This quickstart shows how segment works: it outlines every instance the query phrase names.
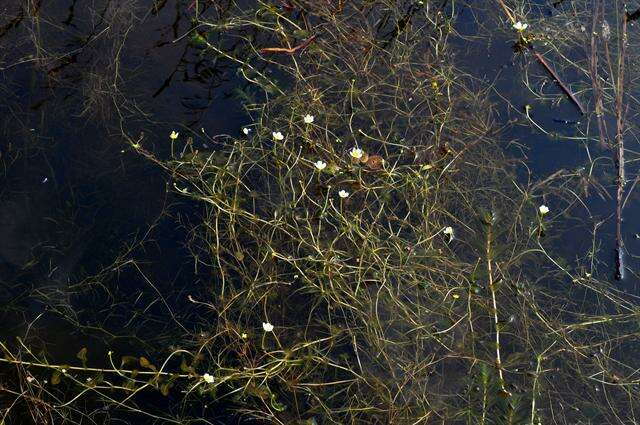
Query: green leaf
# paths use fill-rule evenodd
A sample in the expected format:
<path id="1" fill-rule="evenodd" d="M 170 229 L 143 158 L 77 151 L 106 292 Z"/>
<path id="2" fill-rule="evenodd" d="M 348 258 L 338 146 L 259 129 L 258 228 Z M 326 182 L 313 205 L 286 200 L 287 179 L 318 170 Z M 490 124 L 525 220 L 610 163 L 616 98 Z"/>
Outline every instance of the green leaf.
<path id="1" fill-rule="evenodd" d="M 193 373 L 194 371 L 194 369 L 188 365 L 185 359 L 183 358 L 181 363 L 180 366 L 180 370 L 185 373 Z"/>
<path id="2" fill-rule="evenodd" d="M 196 47 L 206 47 L 207 45 L 207 40 L 200 34 L 196 32 L 194 32 L 191 38 L 191 44 Z"/>
<path id="3" fill-rule="evenodd" d="M 277 411 L 280 412 L 284 411 L 286 408 L 286 406 L 276 400 L 276 396 L 275 394 L 271 394 L 270 403 L 272 408 Z"/>

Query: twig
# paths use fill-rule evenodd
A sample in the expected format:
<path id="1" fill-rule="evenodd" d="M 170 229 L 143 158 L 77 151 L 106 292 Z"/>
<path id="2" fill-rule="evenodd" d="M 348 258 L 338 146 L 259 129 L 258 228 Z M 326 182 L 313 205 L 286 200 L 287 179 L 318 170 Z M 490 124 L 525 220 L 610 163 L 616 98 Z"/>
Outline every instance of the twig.
<path id="1" fill-rule="evenodd" d="M 492 250 L 491 243 L 493 236 L 493 222 L 487 222 L 486 251 L 485 250 L 487 265 L 488 285 L 492 298 L 492 318 L 494 322 L 495 330 L 495 364 L 498 374 L 500 387 L 504 394 L 510 395 L 506 388 L 501 358 L 500 337 L 500 325 L 498 315 L 497 304 L 496 287 L 493 276 L 492 255 Z"/>
<path id="2" fill-rule="evenodd" d="M 622 236 L 622 208 L 624 195 L 625 177 L 624 140 L 623 134 L 624 132 L 624 107 L 623 103 L 624 91 L 624 80 L 627 32 L 627 17 L 623 14 L 618 61 L 618 72 L 616 84 L 616 134 L 617 154 L 616 163 L 618 171 L 617 179 L 616 212 L 616 267 L 615 278 L 620 281 L 624 276 L 624 265 L 623 258 L 624 242 Z"/>
<path id="3" fill-rule="evenodd" d="M 553 78 L 558 85 L 576 106 L 580 111 L 583 116 L 586 112 L 580 101 L 577 98 L 571 91 L 563 82 L 559 76 L 547 62 L 541 54 L 534 50 L 532 46 L 529 46 L 534 56 L 538 61 L 547 71 Z"/>
<path id="4" fill-rule="evenodd" d="M 508 19 L 510 20 L 512 24 L 516 24 L 516 20 L 513 14 L 505 4 L 503 1 L 504 0 L 497 0 L 498 4 L 500 5 Z"/>
<path id="5" fill-rule="evenodd" d="M 625 114 L 624 99 L 624 87 L 626 50 L 627 28 L 627 22 L 631 19 L 628 13 L 622 14 L 622 24 L 620 30 L 621 35 L 617 63 L 617 77 L 615 81 L 615 109 L 616 125 L 615 146 L 610 142 L 603 116 L 604 110 L 602 100 L 602 89 L 599 83 L 596 38 L 596 26 L 599 16 L 603 15 L 602 0 L 594 0 L 594 12 L 592 24 L 590 70 L 594 95 L 599 134 L 600 144 L 611 148 L 617 170 L 616 187 L 616 231 L 615 262 L 615 280 L 622 280 L 624 276 L 624 241 L 622 235 L 622 217 L 625 201 L 624 197 L 626 181 L 625 172 L 624 143 L 624 118 Z M 604 39 L 604 49 L 610 74 L 613 78 L 613 69 L 611 56 L 606 39 Z"/>
<path id="6" fill-rule="evenodd" d="M 593 94 L 595 102 L 595 111 L 601 148 L 611 147 L 610 145 L 607 128 L 603 116 L 604 112 L 602 90 L 599 79 L 598 72 L 598 61 L 596 39 L 596 28 L 598 20 L 602 12 L 602 0 L 594 0 L 594 10 L 592 22 L 591 41 L 590 74 L 592 82 Z"/>
<path id="7" fill-rule="evenodd" d="M 271 47 L 259 49 L 263 53 L 282 53 L 293 54 L 299 50 L 305 49 L 308 46 L 317 38 L 317 35 L 312 35 L 314 36 L 309 37 L 305 42 L 299 45 L 292 48 Z"/>

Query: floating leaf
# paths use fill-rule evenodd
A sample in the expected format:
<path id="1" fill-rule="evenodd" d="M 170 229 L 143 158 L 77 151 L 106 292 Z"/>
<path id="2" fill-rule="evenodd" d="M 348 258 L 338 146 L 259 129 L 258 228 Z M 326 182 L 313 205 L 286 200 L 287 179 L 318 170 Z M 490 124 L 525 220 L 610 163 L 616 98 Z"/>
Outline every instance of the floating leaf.
<path id="1" fill-rule="evenodd" d="M 271 393 L 270 393 L 269 389 L 263 386 L 253 385 L 255 384 L 250 384 L 245 387 L 245 392 L 249 395 L 260 398 L 260 399 L 264 400 L 268 398 Z"/>
<path id="2" fill-rule="evenodd" d="M 96 385 L 101 384 L 104 380 L 104 376 L 102 373 L 98 373 L 92 380 L 92 382 Z"/>
<path id="3" fill-rule="evenodd" d="M 137 389 L 137 387 L 136 382 L 132 381 L 126 381 L 123 385 L 123 387 L 131 391 L 133 391 Z"/>
<path id="4" fill-rule="evenodd" d="M 156 374 L 149 379 L 148 384 L 154 387 L 154 388 L 158 388 L 161 382 L 162 378 L 159 374 Z"/>
<path id="5" fill-rule="evenodd" d="M 305 39 L 309 37 L 310 36 L 310 32 L 306 30 L 300 29 L 296 29 L 298 30 L 294 30 L 293 33 L 294 37 L 301 39 Z"/>
<path id="6" fill-rule="evenodd" d="M 197 367 L 200 362 L 205 358 L 203 354 L 201 353 L 197 354 L 193 359 L 191 367 L 193 368 Z"/>
<path id="7" fill-rule="evenodd" d="M 184 358 L 183 358 L 181 363 L 180 366 L 180 370 L 185 373 L 193 373 L 195 372 L 193 367 L 189 366 Z"/>

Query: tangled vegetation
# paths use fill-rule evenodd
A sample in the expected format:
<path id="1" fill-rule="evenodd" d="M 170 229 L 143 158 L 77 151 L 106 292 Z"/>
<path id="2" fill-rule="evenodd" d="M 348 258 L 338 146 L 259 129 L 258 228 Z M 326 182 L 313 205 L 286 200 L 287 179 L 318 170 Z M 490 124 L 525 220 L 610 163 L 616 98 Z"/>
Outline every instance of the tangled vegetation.
<path id="1" fill-rule="evenodd" d="M 152 334 L 161 322 L 177 321 L 171 332 L 143 344 L 145 354 L 107 350 L 101 363 L 89 346 L 62 365 L 22 341 L 3 344 L 3 361 L 17 381 L 3 383 L 4 423 L 19 423 L 15 412 L 27 410 L 36 423 L 104 423 L 114 419 L 163 423 L 397 424 L 520 424 L 635 423 L 638 406 L 638 299 L 613 283 L 596 259 L 596 249 L 574 262 L 563 260 L 554 246 L 563 241 L 563 220 L 588 199 L 578 190 L 596 179 L 598 172 L 584 176 L 561 170 L 544 179 L 523 178 L 524 163 L 505 153 L 505 123 L 500 120 L 494 87 L 462 68 L 456 60 L 456 25 L 460 8 L 468 8 L 486 19 L 485 27 L 520 47 L 523 57 L 533 43 L 544 43 L 559 56 L 592 40 L 570 37 L 584 27 L 599 26 L 605 15 L 621 10 L 622 3 L 599 14 L 592 13 L 592 1 L 575 1 L 548 20 L 526 1 L 469 2 L 445 1 L 342 1 L 294 0 L 210 6 L 194 1 L 194 27 L 189 36 L 201 53 L 232 63 L 248 83 L 239 95 L 251 120 L 233 136 L 177 129 L 165 138 L 171 149 L 154 151 L 145 138 L 123 134 L 131 149 L 167 173 L 172 190 L 201 213 L 186 242 L 198 274 L 207 276 L 208 284 L 195 288 L 171 288 L 174 294 L 158 294 L 158 300 L 179 299 L 186 314 L 179 319 L 168 306 L 148 326 Z M 625 20 L 620 13 L 610 29 L 609 60 L 594 66 L 611 76 L 594 89 L 589 78 L 580 93 L 596 126 L 581 127 L 576 142 L 610 157 L 592 128 L 608 123 L 604 109 L 615 119 L 624 53 L 616 44 Z M 95 293 L 112 278 L 113 269 L 88 279 L 76 292 Z M 519 123 L 544 132 L 529 108 L 509 106 Z M 565 65 L 589 77 L 589 56 Z M 539 28 L 559 33 L 569 20 L 575 24 L 567 36 L 542 35 Z M 118 261 L 118 268 L 127 264 L 126 253 Z M 568 98 L 559 90 L 553 100 Z"/>

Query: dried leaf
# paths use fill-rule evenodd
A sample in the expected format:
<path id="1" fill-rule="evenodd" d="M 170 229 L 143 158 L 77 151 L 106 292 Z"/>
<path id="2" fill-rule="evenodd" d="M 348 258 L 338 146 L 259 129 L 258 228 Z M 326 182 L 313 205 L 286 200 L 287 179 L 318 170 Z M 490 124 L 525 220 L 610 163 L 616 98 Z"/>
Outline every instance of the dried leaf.
<path id="1" fill-rule="evenodd" d="M 369 169 L 374 170 L 378 170 L 382 168 L 384 164 L 384 160 L 381 156 L 377 155 L 370 155 L 366 161 L 366 165 Z"/>

